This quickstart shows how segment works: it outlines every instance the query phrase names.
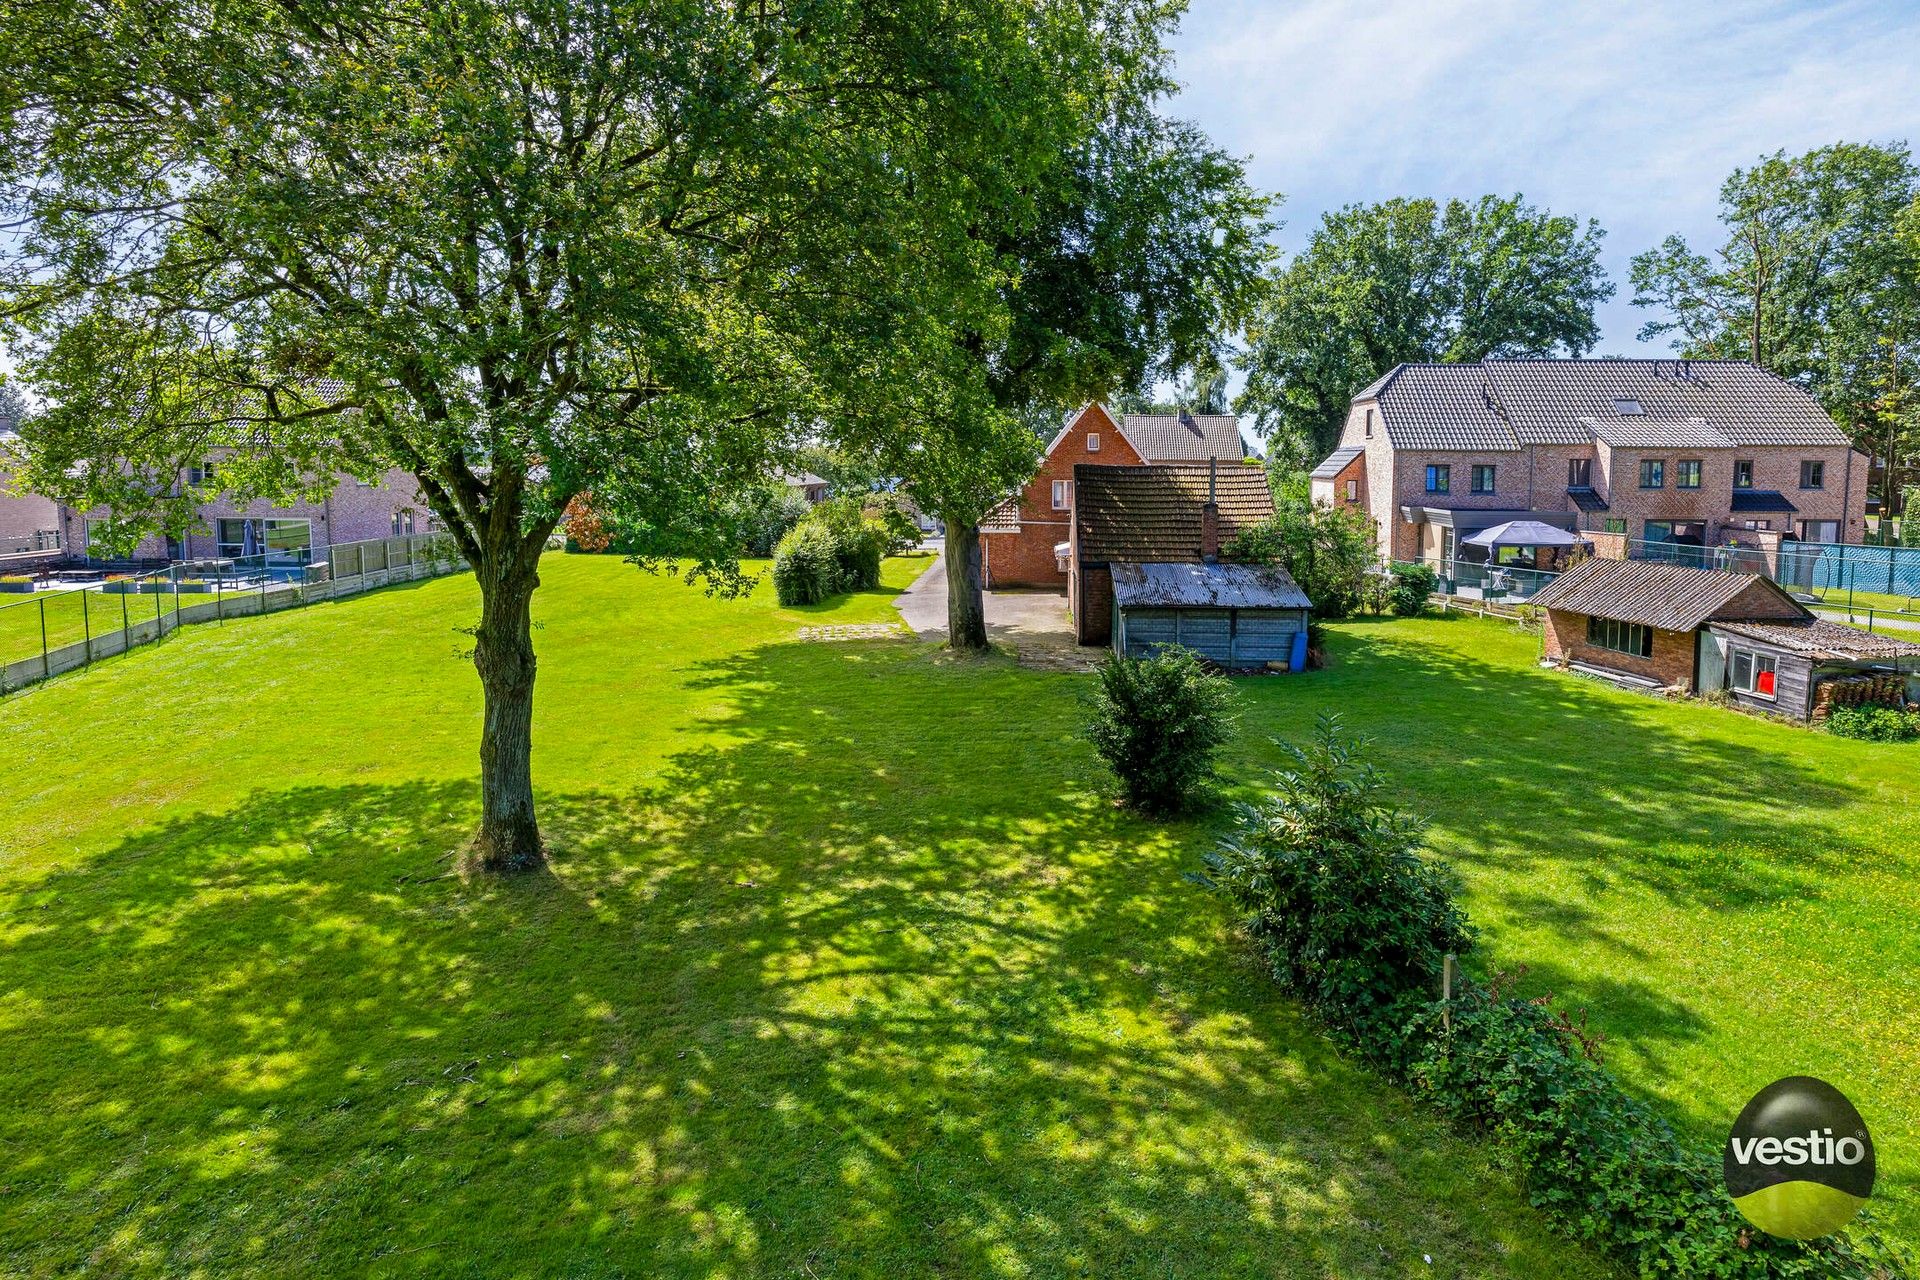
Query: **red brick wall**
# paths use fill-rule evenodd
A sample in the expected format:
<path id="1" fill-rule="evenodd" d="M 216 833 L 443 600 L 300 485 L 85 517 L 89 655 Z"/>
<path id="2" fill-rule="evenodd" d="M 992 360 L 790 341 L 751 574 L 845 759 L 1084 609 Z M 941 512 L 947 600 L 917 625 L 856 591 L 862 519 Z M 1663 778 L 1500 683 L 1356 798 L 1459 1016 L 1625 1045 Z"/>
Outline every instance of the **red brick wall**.
<path id="1" fill-rule="evenodd" d="M 1089 404 L 1064 433 L 1022 491 L 1020 501 L 1020 533 L 981 534 L 983 572 L 986 587 L 1028 586 L 1066 588 L 1069 574 L 1059 569 L 1052 548 L 1071 539 L 1071 479 L 1075 464 L 1141 465 L 1144 461 L 1120 434 L 1115 421 L 1098 402 Z M 1068 510 L 1054 510 L 1051 485 L 1058 479 L 1069 484 Z M 1099 451 L 1087 449 L 1089 432 L 1100 437 Z"/>
<path id="2" fill-rule="evenodd" d="M 1697 633 L 1654 630 L 1651 659 L 1590 645 L 1586 640 L 1588 615 L 1566 610 L 1548 609 L 1544 637 L 1545 657 L 1554 662 L 1574 661 L 1654 680 L 1665 686 L 1682 686 L 1692 689 Z"/>
<path id="3" fill-rule="evenodd" d="M 1077 642 L 1083 645 L 1105 645 L 1111 643 L 1113 594 L 1110 570 L 1103 566 L 1096 568 L 1082 568 L 1075 577 L 1076 597 L 1072 602 Z"/>

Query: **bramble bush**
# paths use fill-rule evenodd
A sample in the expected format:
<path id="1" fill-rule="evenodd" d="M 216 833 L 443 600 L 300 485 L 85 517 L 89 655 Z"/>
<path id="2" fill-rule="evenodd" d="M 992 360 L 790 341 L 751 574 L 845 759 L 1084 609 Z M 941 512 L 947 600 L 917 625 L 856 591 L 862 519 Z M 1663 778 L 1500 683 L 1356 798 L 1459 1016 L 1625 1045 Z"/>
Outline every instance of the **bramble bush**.
<path id="1" fill-rule="evenodd" d="M 1839 736 L 1875 742 L 1905 742 L 1920 737 L 1920 717 L 1911 710 L 1876 704 L 1834 707 L 1826 723 L 1828 731 Z"/>
<path id="2" fill-rule="evenodd" d="M 1427 611 L 1430 597 L 1438 586 L 1438 576 L 1432 565 L 1422 562 L 1409 564 L 1396 564 L 1391 567 L 1392 581 L 1388 593 L 1390 605 L 1395 614 L 1401 616 L 1417 616 Z"/>
<path id="3" fill-rule="evenodd" d="M 1438 999 L 1443 957 L 1467 950 L 1473 931 L 1442 870 L 1418 855 L 1422 825 L 1385 801 L 1382 779 L 1327 717 L 1310 747 L 1295 748 L 1268 801 L 1243 808 L 1237 828 L 1194 877 L 1236 905 L 1276 975 L 1337 1037 L 1455 1121 L 1491 1135 L 1521 1175 L 1530 1200 L 1573 1238 L 1602 1247 L 1642 1277 L 1881 1280 L 1910 1274 L 1911 1262 L 1859 1222 L 1848 1232 L 1805 1243 L 1772 1237 L 1749 1228 L 1721 1184 L 1721 1155 L 1687 1145 L 1645 1104 L 1630 1096 L 1601 1064 L 1598 1038 L 1553 1009 L 1549 998 L 1519 1000 L 1500 978 L 1483 986 L 1461 976 L 1451 1005 Z"/>
<path id="4" fill-rule="evenodd" d="M 1211 779 L 1214 754 L 1231 733 L 1231 685 L 1185 648 L 1170 645 L 1148 657 L 1136 658 L 1110 652 L 1097 667 L 1086 732 L 1095 749 L 1117 776 L 1128 804 L 1149 814 L 1171 814 L 1193 807 L 1204 797 Z"/>

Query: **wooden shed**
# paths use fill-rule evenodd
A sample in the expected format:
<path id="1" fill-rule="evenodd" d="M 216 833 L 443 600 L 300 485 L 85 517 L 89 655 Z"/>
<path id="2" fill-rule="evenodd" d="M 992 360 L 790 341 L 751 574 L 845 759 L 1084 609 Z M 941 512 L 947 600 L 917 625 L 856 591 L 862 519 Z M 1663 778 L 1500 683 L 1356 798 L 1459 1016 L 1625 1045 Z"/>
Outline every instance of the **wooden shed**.
<path id="1" fill-rule="evenodd" d="M 1310 600 L 1284 569 L 1262 565 L 1203 563 L 1111 563 L 1113 591 L 1113 636 L 1116 649 L 1135 657 L 1164 646 L 1180 644 L 1221 667 L 1246 669 L 1278 664 L 1297 671 L 1304 666 Z"/>
<path id="2" fill-rule="evenodd" d="M 1920 700 L 1920 644 L 1811 617 L 1791 622 L 1710 621 L 1701 642 L 1702 688 L 1724 688 L 1734 701 L 1774 714 L 1823 721 L 1836 694 L 1844 699 L 1893 704 Z"/>

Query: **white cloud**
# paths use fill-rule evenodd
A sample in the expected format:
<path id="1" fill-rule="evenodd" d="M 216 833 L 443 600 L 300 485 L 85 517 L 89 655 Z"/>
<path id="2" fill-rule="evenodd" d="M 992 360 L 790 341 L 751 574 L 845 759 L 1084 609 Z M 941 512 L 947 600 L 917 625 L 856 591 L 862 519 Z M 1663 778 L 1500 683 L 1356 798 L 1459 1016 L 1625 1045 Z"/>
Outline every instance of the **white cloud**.
<path id="1" fill-rule="evenodd" d="M 1676 230 L 1701 243 L 1714 240 L 1717 189 L 1729 170 L 1775 150 L 1797 151 L 1840 140 L 1905 139 L 1920 145 L 1920 77 L 1914 74 L 1913 51 L 1920 48 L 1920 6 L 1857 0 L 1798 5 L 1759 0 L 1717 4 L 1575 4 L 1488 0 L 1281 3 L 1277 0 L 1195 0 L 1176 45 L 1184 91 L 1174 109 L 1202 123 L 1223 146 L 1251 158 L 1255 182 L 1288 195 L 1283 243 L 1296 248 L 1328 208 L 1395 195 L 1471 196 L 1519 191 L 1544 208 L 1598 219 L 1609 233 L 1607 267 L 1622 291 L 1603 311 L 1604 350 L 1631 351 L 1641 314 L 1628 304 L 1624 273 L 1630 256 Z"/>

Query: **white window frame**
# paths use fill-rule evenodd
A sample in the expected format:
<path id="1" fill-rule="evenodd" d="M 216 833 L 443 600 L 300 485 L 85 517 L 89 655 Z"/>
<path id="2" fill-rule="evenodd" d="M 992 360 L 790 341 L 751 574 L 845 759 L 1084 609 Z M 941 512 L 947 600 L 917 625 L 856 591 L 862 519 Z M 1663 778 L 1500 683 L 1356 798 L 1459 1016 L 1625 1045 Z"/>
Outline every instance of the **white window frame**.
<path id="1" fill-rule="evenodd" d="M 1069 509 L 1070 501 L 1070 481 L 1064 480 L 1053 480 L 1051 491 L 1052 508 L 1057 511 L 1064 511 Z"/>
<path id="2" fill-rule="evenodd" d="M 1777 701 L 1779 674 L 1776 656 L 1759 651 L 1736 646 L 1730 648 L 1728 659 L 1728 675 L 1730 688 L 1744 695 L 1769 701 Z M 1775 674 L 1774 693 L 1760 691 L 1758 678 L 1763 670 Z M 1745 684 L 1741 682 L 1740 667 L 1743 660 L 1746 666 Z"/>
<path id="3" fill-rule="evenodd" d="M 1347 501 L 1352 502 L 1357 501 L 1357 479 L 1349 478 L 1344 482 L 1345 486 L 1345 497 Z"/>
<path id="4" fill-rule="evenodd" d="M 1086 439 L 1086 451 L 1090 453 L 1095 453 L 1101 451 L 1101 435 L 1097 432 L 1088 432 Z"/>

